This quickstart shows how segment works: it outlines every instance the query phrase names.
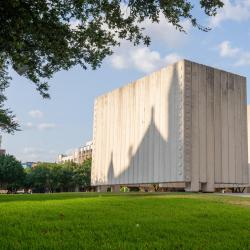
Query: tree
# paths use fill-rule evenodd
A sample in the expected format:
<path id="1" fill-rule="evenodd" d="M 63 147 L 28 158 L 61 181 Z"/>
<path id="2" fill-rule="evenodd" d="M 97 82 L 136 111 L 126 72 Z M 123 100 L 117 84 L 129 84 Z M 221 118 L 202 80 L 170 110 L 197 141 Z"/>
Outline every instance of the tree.
<path id="1" fill-rule="evenodd" d="M 61 185 L 62 168 L 62 166 L 58 164 L 50 164 L 50 172 L 48 178 L 49 188 L 50 192 L 53 192 L 60 191 Z"/>
<path id="2" fill-rule="evenodd" d="M 7 68 L 3 61 L 1 59 L 1 54 L 0 57 L 0 129 L 8 133 L 12 133 L 15 131 L 19 130 L 19 126 L 16 120 L 15 121 L 15 117 L 9 109 L 5 109 L 4 106 L 4 101 L 6 101 L 6 97 L 4 94 L 5 89 L 9 86 L 9 83 L 10 77 L 8 77 L 7 72 Z"/>
<path id="3" fill-rule="evenodd" d="M 25 187 L 28 188 L 32 188 L 34 192 L 42 192 L 40 193 L 47 192 L 54 192 L 60 188 L 61 175 L 62 167 L 59 165 L 55 163 L 39 163 L 38 165 L 31 169 L 27 171 L 27 173 L 25 181 Z"/>
<path id="4" fill-rule="evenodd" d="M 192 12 L 193 6 L 190 0 L 180 0 L 176 1 L 164 0 L 70 0 L 66 1 L 62 0 L 6 0 L 0 2 L 0 80 L 9 79 L 7 68 L 11 67 L 18 73 L 24 76 L 30 80 L 35 84 L 36 88 L 44 98 L 48 98 L 48 84 L 46 80 L 52 77 L 54 73 L 60 70 L 67 70 L 73 66 L 80 65 L 84 70 L 88 67 L 95 69 L 100 66 L 104 58 L 112 53 L 113 48 L 119 45 L 121 40 L 127 40 L 131 42 L 135 45 L 142 43 L 149 45 L 151 39 L 143 34 L 143 21 L 148 19 L 152 22 L 159 22 L 159 16 L 161 12 L 168 21 L 176 27 L 179 31 L 185 32 L 180 20 L 189 19 L 193 26 L 207 32 L 209 28 L 201 26 Z M 0 129 L 8 132 L 12 132 L 18 128 L 12 113 L 1 106 L 3 101 L 0 100 Z M 223 6 L 222 0 L 201 0 L 199 5 L 206 15 L 211 16 L 216 15 L 217 9 Z M 1 87 L 7 87 L 6 84 Z"/>
<path id="5" fill-rule="evenodd" d="M 75 166 L 74 171 L 74 178 L 73 176 L 74 182 L 80 190 L 84 190 L 89 187 L 90 187 L 91 175 L 91 164 L 92 160 L 90 159 L 86 159 L 82 164 Z"/>
<path id="6" fill-rule="evenodd" d="M 22 186 L 25 175 L 24 170 L 20 162 L 16 160 L 14 156 L 8 155 L 0 155 L 0 188 L 8 189 L 8 190 L 12 191 L 12 192 L 17 190 L 18 188 Z"/>
<path id="7" fill-rule="evenodd" d="M 48 166 L 46 165 L 48 164 L 39 164 L 34 168 L 26 175 L 26 179 L 25 183 L 26 183 L 29 185 L 25 187 L 28 188 L 32 188 L 34 192 L 42 192 L 40 193 L 47 192 L 45 191 L 49 188 L 48 179 L 49 175 L 50 175 Z"/>
<path id="8" fill-rule="evenodd" d="M 23 182 L 23 186 L 26 190 L 30 189 L 32 185 L 32 180 L 33 182 L 31 174 L 32 170 L 32 168 L 28 167 L 24 169 L 25 174 L 25 178 Z"/>
<path id="9" fill-rule="evenodd" d="M 76 164 L 72 163 L 66 163 L 61 166 L 60 179 L 60 190 L 66 192 L 70 191 L 74 191 L 75 184 L 73 180 L 73 166 Z"/>

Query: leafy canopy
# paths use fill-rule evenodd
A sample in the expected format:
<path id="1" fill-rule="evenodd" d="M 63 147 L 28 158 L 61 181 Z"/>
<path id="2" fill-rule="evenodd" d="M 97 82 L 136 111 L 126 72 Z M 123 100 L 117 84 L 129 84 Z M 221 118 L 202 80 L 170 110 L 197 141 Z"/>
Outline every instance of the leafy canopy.
<path id="1" fill-rule="evenodd" d="M 26 170 L 25 187 L 28 188 L 32 188 L 34 192 L 44 192 L 75 191 L 76 189 L 82 191 L 87 189 L 90 185 L 91 161 L 91 159 L 89 159 L 80 164 L 72 163 L 70 162 L 61 164 L 59 163 L 38 163 L 35 167 Z"/>
<path id="2" fill-rule="evenodd" d="M 121 40 L 127 40 L 131 42 L 135 45 L 142 43 L 149 45 L 151 39 L 143 33 L 143 23 L 147 18 L 152 22 L 159 22 L 160 12 L 164 15 L 166 19 L 180 31 L 186 32 L 180 22 L 184 19 L 189 19 L 193 26 L 207 32 L 209 28 L 201 26 L 194 15 L 191 14 L 194 7 L 190 0 L 180 0 L 176 1 L 170 0 L 80 0 L 6 0 L 0 2 L 0 83 L 5 79 L 9 79 L 7 70 L 10 66 L 17 72 L 30 80 L 35 84 L 36 88 L 44 98 L 49 98 L 47 80 L 52 77 L 54 73 L 60 70 L 67 70 L 73 66 L 80 65 L 84 70 L 88 67 L 95 69 L 100 66 L 104 58 L 112 53 L 112 49 L 116 46 L 119 46 Z M 0 129 L 6 132 L 13 132 L 18 128 L 13 116 L 9 110 L 3 109 L 2 104 L 5 99 L 0 99 Z M 200 0 L 198 6 L 209 16 L 216 15 L 217 9 L 223 6 L 222 0 Z M 8 87 L 5 83 L 2 87 Z M 2 89 L 0 94 L 3 96 Z"/>
<path id="3" fill-rule="evenodd" d="M 11 190 L 15 190 L 21 186 L 24 179 L 25 175 L 23 168 L 20 162 L 16 160 L 14 156 L 8 155 L 0 155 L 0 188 Z"/>

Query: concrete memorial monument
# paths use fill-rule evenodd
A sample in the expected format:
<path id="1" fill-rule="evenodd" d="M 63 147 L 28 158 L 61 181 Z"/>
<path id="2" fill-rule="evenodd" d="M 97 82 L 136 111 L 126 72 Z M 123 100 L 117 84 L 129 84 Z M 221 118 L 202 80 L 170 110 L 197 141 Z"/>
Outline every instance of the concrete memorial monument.
<path id="1" fill-rule="evenodd" d="M 220 188 L 243 188 L 249 185 L 247 127 L 246 78 L 235 74 L 189 61 L 183 60 L 168 66 L 141 79 L 101 96 L 96 99 L 94 109 L 93 146 L 93 160 L 91 178 L 92 185 L 97 186 L 100 191 L 104 187 L 111 186 L 118 191 L 120 185 L 158 184 L 162 187 L 176 187 L 191 191 L 199 191 L 212 192 Z"/>

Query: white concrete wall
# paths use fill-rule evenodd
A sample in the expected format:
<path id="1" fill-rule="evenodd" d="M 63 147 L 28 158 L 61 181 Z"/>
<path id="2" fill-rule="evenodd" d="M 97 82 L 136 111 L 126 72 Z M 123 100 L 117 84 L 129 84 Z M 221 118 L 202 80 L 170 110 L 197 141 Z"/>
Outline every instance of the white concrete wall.
<path id="1" fill-rule="evenodd" d="M 97 98 L 95 102 L 94 113 L 92 175 L 91 177 L 92 185 L 99 185 L 185 182 L 186 188 L 193 191 L 213 191 L 217 188 L 232 187 L 249 184 L 249 176 L 247 156 L 248 149 L 247 137 L 246 78 L 241 76 L 185 60 L 164 68 L 122 88 L 113 91 Z"/>
<path id="2" fill-rule="evenodd" d="M 183 154 L 184 150 L 183 143 L 183 108 L 184 62 L 182 61 L 174 65 L 169 66 L 122 88 L 113 91 L 96 99 L 94 111 L 94 128 L 92 170 L 92 185 L 101 185 L 145 183 L 173 182 L 184 181 L 184 175 Z"/>
<path id="3" fill-rule="evenodd" d="M 249 193 L 250 191 L 250 105 L 247 105 L 247 112 L 248 120 L 247 124 L 248 130 L 248 161 L 249 177 Z"/>
<path id="4" fill-rule="evenodd" d="M 246 78 L 241 76 L 196 63 L 192 62 L 186 61 L 185 73 L 190 76 L 185 78 L 185 92 L 188 92 L 189 100 L 185 102 L 187 107 L 188 101 L 191 106 L 191 112 L 185 111 L 185 117 L 190 114 L 190 118 L 185 120 L 185 125 L 191 132 L 187 137 L 191 144 L 189 153 L 190 167 L 186 172 L 191 178 L 186 178 L 187 181 L 191 179 L 191 191 L 198 191 L 201 189 L 204 191 L 213 191 L 215 187 L 232 187 L 234 186 L 248 184 L 249 180 L 248 175 L 247 150 L 247 115 L 246 84 Z M 188 119 L 190 121 L 187 125 Z M 188 160 L 184 162 L 187 164 Z"/>

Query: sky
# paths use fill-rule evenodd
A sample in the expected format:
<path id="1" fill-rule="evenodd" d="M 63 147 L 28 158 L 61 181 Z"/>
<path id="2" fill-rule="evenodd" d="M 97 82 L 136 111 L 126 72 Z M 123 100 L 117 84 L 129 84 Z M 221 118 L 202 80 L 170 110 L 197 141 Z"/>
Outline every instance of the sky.
<path id="1" fill-rule="evenodd" d="M 83 145 L 92 138 L 93 106 L 96 97 L 109 91 L 127 84 L 169 64 L 183 58 L 243 75 L 250 79 L 250 0 L 239 0 L 235 1 L 225 0 L 225 7 L 218 12 L 216 17 L 210 18 L 204 15 L 197 7 L 193 13 L 198 17 L 199 23 L 212 28 L 209 32 L 200 31 L 194 28 L 186 20 L 182 23 L 188 34 L 177 31 L 162 17 L 159 24 L 152 24 L 148 21 L 144 22 L 145 32 L 152 38 L 150 47 L 140 46 L 135 47 L 127 42 L 123 42 L 119 48 L 114 48 L 114 54 L 105 59 L 101 67 L 94 71 L 89 69 L 85 70 L 77 66 L 68 71 L 60 71 L 49 81 L 51 100 L 44 100 L 35 89 L 31 82 L 13 71 L 10 72 L 12 79 L 11 84 L 6 93 L 8 99 L 5 106 L 13 110 L 21 126 L 22 131 L 17 132 L 13 135 L 3 134 L 2 148 L 6 149 L 7 153 L 14 155 L 19 160 L 23 162 L 30 161 L 41 161 L 54 162 L 59 153 L 70 153 L 74 149 Z M 250 99 L 248 82 L 248 104 Z"/>

